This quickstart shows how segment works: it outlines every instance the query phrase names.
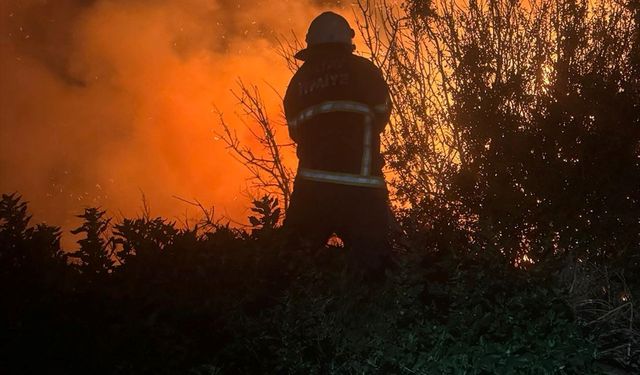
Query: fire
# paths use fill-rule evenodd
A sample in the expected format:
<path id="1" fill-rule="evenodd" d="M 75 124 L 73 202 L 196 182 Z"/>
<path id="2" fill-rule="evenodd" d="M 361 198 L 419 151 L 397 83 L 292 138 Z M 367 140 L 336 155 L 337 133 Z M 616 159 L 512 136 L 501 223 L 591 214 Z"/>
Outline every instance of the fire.
<path id="1" fill-rule="evenodd" d="M 283 93 L 291 73 L 276 51 L 275 36 L 294 33 L 302 38 L 310 20 L 322 10 L 309 1 L 275 2 L 267 4 L 246 0 L 234 2 L 195 0 L 144 2 L 98 0 L 91 2 L 77 0 L 45 1 L 3 0 L 2 21 L 0 95 L 0 192 L 19 191 L 30 203 L 36 219 L 69 229 L 77 223 L 73 216 L 88 206 L 100 206 L 116 217 L 140 213 L 143 192 L 150 205 L 152 214 L 178 219 L 197 214 L 195 209 L 172 197 L 177 196 L 215 206 L 217 214 L 241 220 L 246 216 L 247 199 L 244 193 L 247 174 L 215 137 L 218 121 L 215 108 L 221 109 L 229 123 L 236 123 L 240 138 L 250 143 L 250 136 L 235 116 L 236 102 L 230 92 L 239 78 L 260 86 L 272 119 L 283 124 L 280 99 L 269 87 Z M 348 17 L 352 12 L 337 9 Z M 283 127 L 279 136 L 287 137 Z"/>

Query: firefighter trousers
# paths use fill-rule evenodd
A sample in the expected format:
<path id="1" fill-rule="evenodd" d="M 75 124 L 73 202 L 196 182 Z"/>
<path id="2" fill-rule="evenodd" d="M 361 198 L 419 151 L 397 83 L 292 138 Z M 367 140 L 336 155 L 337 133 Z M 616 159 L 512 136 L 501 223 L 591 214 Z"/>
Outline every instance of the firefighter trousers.
<path id="1" fill-rule="evenodd" d="M 360 187 L 313 181 L 297 178 L 294 184 L 294 189 L 284 223 L 284 229 L 288 239 L 288 247 L 306 248 L 313 251 L 325 245 L 333 232 L 342 239 L 352 263 L 366 271 L 383 269 L 390 256 L 390 248 L 388 236 L 390 219 L 389 211 L 388 190 L 379 188 Z"/>

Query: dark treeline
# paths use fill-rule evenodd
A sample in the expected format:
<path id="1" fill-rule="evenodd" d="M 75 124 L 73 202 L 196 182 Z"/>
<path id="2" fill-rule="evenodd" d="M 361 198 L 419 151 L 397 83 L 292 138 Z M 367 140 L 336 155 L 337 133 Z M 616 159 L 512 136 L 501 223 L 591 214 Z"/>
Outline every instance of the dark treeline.
<path id="1" fill-rule="evenodd" d="M 275 199 L 255 201 L 254 230 L 248 232 L 206 222 L 192 228 L 181 228 L 161 218 L 140 217 L 112 225 L 103 210 L 87 209 L 81 216 L 85 222 L 72 233 L 80 234 L 79 250 L 67 254 L 60 249 L 60 229 L 44 225 L 30 226 L 26 204 L 16 195 L 3 195 L 0 205 L 0 292 L 2 296 L 0 365 L 10 374 L 101 374 L 218 374 L 293 373 L 460 374 L 599 373 L 604 367 L 637 371 L 640 350 L 634 304 L 638 294 L 637 266 L 572 261 L 562 257 L 522 268 L 513 267 L 498 251 L 478 252 L 476 245 L 464 242 L 442 251 L 433 245 L 407 250 L 396 244 L 398 264 L 383 284 L 368 285 L 346 270 L 346 249 L 329 247 L 314 254 L 283 252 L 274 218 Z"/>
<path id="2" fill-rule="evenodd" d="M 31 224 L 26 204 L 17 194 L 3 195 L 0 205 L 0 294 L 2 299 L 0 365 L 10 373 L 207 374 L 263 373 L 486 374 L 538 374 L 637 373 L 640 369 L 637 299 L 640 295 L 640 5 L 630 0 L 468 1 L 441 1 L 407 1 L 399 8 L 361 1 L 360 27 L 373 59 L 386 72 L 394 102 L 393 124 L 385 137 L 386 162 L 395 177 L 391 182 L 399 227 L 393 235 L 397 266 L 382 285 L 367 285 L 346 270 L 345 249 L 330 246 L 314 254 L 285 252 L 282 247 L 277 200 L 268 197 L 254 202 L 253 230 L 243 231 L 207 220 L 188 228 L 148 215 L 115 223 L 98 207 L 84 210 L 82 225 L 72 232 L 81 236 L 76 253 L 61 251 L 59 227 Z"/>

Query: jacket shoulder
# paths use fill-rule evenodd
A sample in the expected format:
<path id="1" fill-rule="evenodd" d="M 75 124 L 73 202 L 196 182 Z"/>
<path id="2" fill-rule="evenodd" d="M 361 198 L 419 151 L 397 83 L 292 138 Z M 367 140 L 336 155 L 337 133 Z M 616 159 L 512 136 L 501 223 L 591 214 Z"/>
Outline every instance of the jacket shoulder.
<path id="1" fill-rule="evenodd" d="M 352 66 L 355 71 L 359 72 L 360 80 L 362 80 L 365 86 L 369 86 L 373 85 L 376 89 L 381 90 L 387 90 L 387 85 L 384 76 L 380 68 L 379 68 L 370 60 L 366 58 L 361 56 L 353 55 L 352 62 Z"/>
<path id="2" fill-rule="evenodd" d="M 351 58 L 352 64 L 356 65 L 359 69 L 361 69 L 365 71 L 375 72 L 376 73 L 381 74 L 381 72 L 379 68 L 370 60 L 364 57 L 356 55 L 351 55 Z"/>

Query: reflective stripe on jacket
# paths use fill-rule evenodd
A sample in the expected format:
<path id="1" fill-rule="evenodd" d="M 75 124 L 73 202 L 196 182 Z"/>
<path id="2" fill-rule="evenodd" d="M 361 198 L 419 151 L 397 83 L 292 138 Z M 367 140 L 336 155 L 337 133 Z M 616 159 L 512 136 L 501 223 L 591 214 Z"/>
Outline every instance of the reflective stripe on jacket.
<path id="1" fill-rule="evenodd" d="M 389 119 L 390 107 L 388 88 L 380 72 L 369 60 L 343 52 L 337 52 L 308 60 L 296 73 L 290 83 L 285 96 L 285 112 L 291 137 L 297 144 L 297 152 L 300 160 L 298 176 L 309 180 L 356 186 L 383 187 L 382 168 L 383 162 L 380 153 L 380 135 Z"/>

